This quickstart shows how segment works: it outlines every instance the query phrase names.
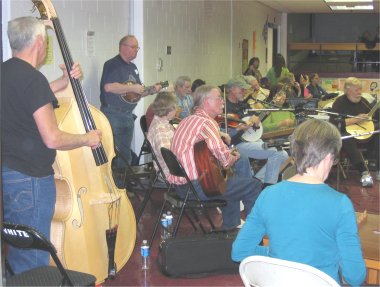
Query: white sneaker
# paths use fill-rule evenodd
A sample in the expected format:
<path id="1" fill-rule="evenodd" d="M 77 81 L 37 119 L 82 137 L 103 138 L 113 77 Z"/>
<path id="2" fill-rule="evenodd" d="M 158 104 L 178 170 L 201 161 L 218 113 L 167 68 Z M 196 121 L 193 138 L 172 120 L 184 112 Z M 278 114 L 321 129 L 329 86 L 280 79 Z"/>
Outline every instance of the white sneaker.
<path id="1" fill-rule="evenodd" d="M 372 187 L 373 185 L 373 181 L 372 177 L 368 171 L 366 171 L 362 173 L 362 176 L 360 181 L 363 187 Z"/>

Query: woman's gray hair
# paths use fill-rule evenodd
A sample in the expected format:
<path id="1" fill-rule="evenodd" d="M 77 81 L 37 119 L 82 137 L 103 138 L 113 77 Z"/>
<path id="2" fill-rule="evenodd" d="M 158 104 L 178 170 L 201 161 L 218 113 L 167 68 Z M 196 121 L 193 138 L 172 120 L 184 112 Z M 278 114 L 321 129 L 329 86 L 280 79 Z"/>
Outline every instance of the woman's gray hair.
<path id="1" fill-rule="evenodd" d="M 316 166 L 330 153 L 334 158 L 338 158 L 338 157 L 342 144 L 341 136 L 337 128 L 332 124 L 326 121 L 314 119 L 309 119 L 298 126 L 290 137 L 290 143 L 291 155 L 295 162 L 298 174 L 302 174 L 305 173 L 307 168 Z"/>
<path id="2" fill-rule="evenodd" d="M 41 35 L 45 40 L 47 36 L 46 28 L 43 22 L 34 17 L 29 16 L 25 17 L 22 17 L 14 19 L 8 22 L 8 28 L 7 32 L 11 49 L 13 53 L 18 53 L 30 46 L 31 46 L 38 36 Z"/>
<path id="3" fill-rule="evenodd" d="M 197 108 L 202 106 L 204 102 L 207 98 L 210 93 L 213 89 L 217 89 L 221 93 L 220 88 L 214 85 L 203 85 L 201 86 L 200 86 L 194 91 L 193 96 L 193 102 L 194 106 L 193 107 L 193 111 Z"/>
<path id="4" fill-rule="evenodd" d="M 159 117 L 162 117 L 167 115 L 172 111 L 177 108 L 177 99 L 175 95 L 173 93 L 164 91 L 163 92 L 159 92 L 156 97 L 152 104 L 152 107 L 153 113 Z"/>

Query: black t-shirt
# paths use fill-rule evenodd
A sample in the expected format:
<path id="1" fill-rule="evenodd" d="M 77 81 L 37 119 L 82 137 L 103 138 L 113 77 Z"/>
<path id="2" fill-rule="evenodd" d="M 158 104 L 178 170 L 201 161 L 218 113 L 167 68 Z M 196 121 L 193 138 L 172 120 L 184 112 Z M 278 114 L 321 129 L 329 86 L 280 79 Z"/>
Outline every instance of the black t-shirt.
<path id="1" fill-rule="evenodd" d="M 360 102 L 356 103 L 351 102 L 348 98 L 346 94 L 344 94 L 336 99 L 332 106 L 332 111 L 336 113 L 342 114 L 342 120 L 339 124 L 339 117 L 335 116 L 330 117 L 331 119 L 330 121 L 336 125 L 337 126 L 341 125 L 341 131 L 344 132 L 345 130 L 345 123 L 344 119 L 345 119 L 344 115 L 347 115 L 356 116 L 360 114 L 366 114 L 370 111 L 371 107 L 370 103 L 364 98 L 362 96 Z"/>
<path id="2" fill-rule="evenodd" d="M 43 177 L 53 174 L 52 166 L 57 151 L 47 148 L 42 139 L 35 121 L 33 117 L 33 113 L 44 105 L 51 103 L 56 100 L 47 80 L 44 75 L 29 64 L 29 63 L 17 58 L 11 58 L 2 64 L 1 82 L 2 80 L 1 91 L 2 102 L 1 113 L 1 119 L 2 165 L 34 177 Z"/>
<path id="3" fill-rule="evenodd" d="M 130 81 L 136 83 L 141 84 L 138 69 L 134 63 L 127 63 L 118 55 L 104 63 L 100 86 L 101 93 L 100 96 L 101 104 L 106 107 L 107 105 L 120 108 L 130 112 L 132 112 L 135 107 L 138 103 L 128 103 L 122 99 L 120 95 L 113 94 L 105 91 L 104 86 L 105 84 L 114 82 L 123 83 Z"/>
<path id="4" fill-rule="evenodd" d="M 240 119 L 241 119 L 248 116 L 250 116 L 245 114 L 245 110 L 247 109 L 251 109 L 251 108 L 248 103 L 244 102 L 245 101 L 241 102 L 234 103 L 229 101 L 227 97 L 226 99 L 226 109 L 228 114 L 234 114 L 238 115 Z"/>

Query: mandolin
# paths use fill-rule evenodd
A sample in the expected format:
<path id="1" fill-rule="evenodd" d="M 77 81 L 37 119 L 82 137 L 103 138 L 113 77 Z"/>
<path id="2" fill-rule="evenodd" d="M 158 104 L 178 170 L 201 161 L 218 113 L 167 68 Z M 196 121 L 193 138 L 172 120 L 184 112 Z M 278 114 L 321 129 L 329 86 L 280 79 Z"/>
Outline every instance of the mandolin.
<path id="1" fill-rule="evenodd" d="M 374 130 L 374 124 L 372 120 L 371 120 L 373 115 L 375 112 L 380 106 L 380 101 L 378 101 L 372 108 L 369 112 L 368 114 L 369 120 L 358 123 L 352 125 L 346 126 L 346 131 L 357 139 L 362 140 L 370 138 L 373 134 L 368 134 L 360 136 L 360 134 L 366 133 L 375 131 Z"/>
<path id="2" fill-rule="evenodd" d="M 149 95 L 155 92 L 155 85 L 153 85 L 144 88 L 144 92 L 142 94 L 138 94 L 133 92 L 131 92 L 124 94 L 120 95 L 123 100 L 128 103 L 133 104 L 138 102 L 141 98 Z M 165 88 L 169 85 L 168 81 L 164 81 L 156 84 L 161 86 L 161 88 Z M 132 85 L 137 83 L 132 81 L 128 81 L 123 84 L 128 85 Z"/>

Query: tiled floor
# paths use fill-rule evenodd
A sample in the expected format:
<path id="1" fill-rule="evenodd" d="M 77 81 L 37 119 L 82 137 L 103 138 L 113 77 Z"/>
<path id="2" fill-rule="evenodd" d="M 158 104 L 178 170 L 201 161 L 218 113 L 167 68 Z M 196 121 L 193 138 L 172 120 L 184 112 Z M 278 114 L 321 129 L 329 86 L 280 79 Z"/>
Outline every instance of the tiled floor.
<path id="1" fill-rule="evenodd" d="M 243 286 L 238 274 L 232 274 L 226 275 L 220 274 L 212 275 L 202 278 L 191 279 L 183 278 L 170 278 L 160 273 L 156 260 L 157 259 L 159 239 L 160 235 L 157 235 L 152 247 L 151 254 L 151 269 L 146 272 L 141 271 L 140 264 L 140 245 L 143 239 L 148 239 L 150 237 L 162 197 L 163 191 L 155 190 L 151 202 L 149 202 L 137 227 L 137 238 L 135 248 L 128 262 L 117 275 L 115 280 L 108 280 L 100 285 L 105 286 Z M 338 190 L 348 195 L 353 202 L 356 211 L 361 211 L 365 210 L 369 213 L 379 214 L 379 196 L 380 186 L 379 182 L 375 182 L 375 185 L 371 188 L 362 188 L 359 184 L 359 174 L 355 172 L 347 172 L 347 179 L 341 181 Z M 191 225 L 184 219 L 181 225 L 178 236 L 185 236 L 193 232 Z M 327 182 L 336 189 L 336 175 L 333 170 Z M 214 217 L 219 225 L 221 220 L 219 215 L 215 212 Z M 139 202 L 132 198 L 131 201 L 135 208 L 138 206 Z"/>

